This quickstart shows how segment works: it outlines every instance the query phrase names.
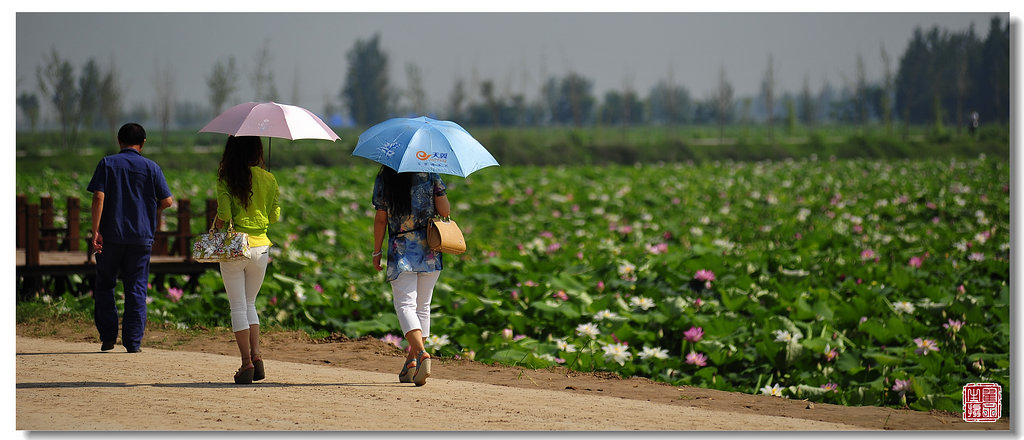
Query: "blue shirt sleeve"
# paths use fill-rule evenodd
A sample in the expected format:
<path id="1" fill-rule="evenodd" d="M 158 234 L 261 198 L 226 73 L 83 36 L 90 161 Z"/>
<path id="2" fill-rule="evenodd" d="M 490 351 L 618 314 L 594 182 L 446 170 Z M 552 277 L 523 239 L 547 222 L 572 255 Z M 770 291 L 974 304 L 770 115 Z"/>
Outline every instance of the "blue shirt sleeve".
<path id="1" fill-rule="evenodd" d="M 87 191 L 92 192 L 105 192 L 106 171 L 105 160 L 103 157 L 98 163 L 94 171 L 94 173 L 87 187 Z"/>
<path id="2" fill-rule="evenodd" d="M 170 190 L 166 182 L 166 180 L 161 168 L 157 165 L 154 165 L 155 168 L 154 177 L 155 178 L 154 187 L 156 190 L 157 200 L 162 200 L 172 195 Z"/>

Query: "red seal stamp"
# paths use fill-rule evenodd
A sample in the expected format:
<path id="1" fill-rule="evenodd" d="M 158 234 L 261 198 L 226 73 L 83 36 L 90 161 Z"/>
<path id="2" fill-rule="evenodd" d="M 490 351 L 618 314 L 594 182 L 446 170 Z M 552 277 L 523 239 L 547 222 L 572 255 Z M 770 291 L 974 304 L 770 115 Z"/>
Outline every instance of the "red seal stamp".
<path id="1" fill-rule="evenodd" d="M 1001 411 L 1002 407 L 1001 400 L 1001 385 L 993 383 L 969 383 L 963 387 L 963 420 L 966 422 L 996 422 L 1001 416 Z"/>

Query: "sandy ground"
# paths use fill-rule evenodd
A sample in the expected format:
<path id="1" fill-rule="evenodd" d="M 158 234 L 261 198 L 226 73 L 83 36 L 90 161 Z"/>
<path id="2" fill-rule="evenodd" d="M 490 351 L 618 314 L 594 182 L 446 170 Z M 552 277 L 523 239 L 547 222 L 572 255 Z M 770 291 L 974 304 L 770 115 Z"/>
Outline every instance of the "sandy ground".
<path id="1" fill-rule="evenodd" d="M 667 385 L 640 378 L 622 379 L 610 374 L 574 372 L 559 368 L 535 370 L 437 358 L 428 384 L 420 388 L 396 381 L 403 354 L 396 348 L 375 339 L 312 341 L 299 332 L 268 333 L 263 339 L 267 379 L 251 385 L 234 385 L 230 377 L 239 363 L 231 334 L 225 330 L 186 334 L 169 330 L 147 330 L 143 353 L 129 354 L 120 346 L 109 352 L 100 352 L 98 339 L 81 325 L 46 329 L 19 323 L 16 342 L 16 430 L 117 430 L 406 431 L 708 431 L 731 430 L 781 431 L 1010 429 L 1006 418 L 996 423 L 966 423 L 955 414 L 870 407 L 846 407 L 773 397 Z M 396 414 L 408 414 L 403 424 L 396 421 Z"/>

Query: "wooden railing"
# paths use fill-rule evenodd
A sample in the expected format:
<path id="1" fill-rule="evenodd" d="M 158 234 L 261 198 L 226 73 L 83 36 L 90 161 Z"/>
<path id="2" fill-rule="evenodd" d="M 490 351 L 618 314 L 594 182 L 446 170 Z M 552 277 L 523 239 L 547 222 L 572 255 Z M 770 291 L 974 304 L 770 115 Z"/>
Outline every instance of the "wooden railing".
<path id="1" fill-rule="evenodd" d="M 95 271 L 89 208 L 84 216 L 79 198 L 69 197 L 66 201 L 67 216 L 62 226 L 56 226 L 56 210 L 52 197 L 41 197 L 38 203 L 29 203 L 26 195 L 18 195 L 16 210 L 17 235 L 16 266 L 19 300 L 41 292 L 85 294 L 91 290 Z M 205 211 L 194 215 L 190 199 L 176 200 L 176 207 L 167 208 L 158 219 L 150 263 L 150 274 L 154 276 L 152 283 L 159 290 L 168 275 L 192 275 L 182 288 L 195 289 L 198 285 L 199 275 L 208 270 L 216 270 L 216 263 L 199 263 L 191 258 L 192 222 L 194 217 L 205 217 L 203 232 L 210 228 L 216 215 L 217 200 L 206 199 Z M 165 230 L 164 216 L 169 213 L 176 216 L 177 224 L 174 230 Z"/>
<path id="2" fill-rule="evenodd" d="M 25 250 L 25 266 L 36 266 L 41 264 L 39 257 L 40 252 L 62 251 L 76 253 L 85 248 L 84 262 L 92 262 L 93 253 L 91 231 L 83 235 L 81 230 L 83 222 L 80 200 L 76 197 L 68 197 L 66 201 L 66 220 L 63 226 L 55 226 L 55 208 L 53 198 L 48 196 L 40 197 L 39 204 L 30 204 L 26 195 L 17 195 L 17 232 L 16 245 L 19 250 Z M 163 214 L 158 219 L 152 254 L 156 256 L 179 256 L 186 260 L 190 258 L 192 240 L 194 236 L 191 228 L 193 217 L 191 202 L 189 199 L 176 200 L 176 208 L 167 208 L 176 211 L 177 227 L 173 230 L 164 230 L 165 223 Z M 198 215 L 205 218 L 205 229 L 209 229 L 216 214 L 216 199 L 207 199 L 204 212 Z"/>

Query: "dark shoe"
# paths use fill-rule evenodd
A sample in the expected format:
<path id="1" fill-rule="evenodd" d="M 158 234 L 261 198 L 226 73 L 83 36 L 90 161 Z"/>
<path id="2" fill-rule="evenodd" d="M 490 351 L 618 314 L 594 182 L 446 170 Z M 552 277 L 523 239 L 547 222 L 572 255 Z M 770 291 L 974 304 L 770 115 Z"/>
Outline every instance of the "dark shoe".
<path id="1" fill-rule="evenodd" d="M 417 386 L 422 386 L 426 383 L 426 379 L 430 376 L 431 359 L 425 351 L 419 351 L 415 373 L 413 379 L 413 383 Z"/>
<path id="2" fill-rule="evenodd" d="M 263 359 L 259 356 L 257 356 L 252 359 L 252 363 L 254 367 L 254 371 L 252 380 L 257 381 L 261 380 L 265 378 L 265 373 Z"/>
<path id="3" fill-rule="evenodd" d="M 109 341 L 111 342 L 103 341 L 101 347 L 101 351 L 107 351 L 112 350 L 115 346 L 115 342 L 113 341 Z"/>
<path id="4" fill-rule="evenodd" d="M 131 349 L 132 348 L 128 348 L 126 349 L 128 353 L 138 353 L 142 352 L 142 350 L 141 348 L 137 348 Z"/>
<path id="5" fill-rule="evenodd" d="M 399 379 L 401 383 L 413 383 L 413 379 L 415 374 L 417 363 L 416 359 L 409 359 L 402 369 L 399 375 Z"/>
<path id="6" fill-rule="evenodd" d="M 248 366 L 242 367 L 236 372 L 234 376 L 234 380 L 235 384 L 250 384 L 253 382 L 254 372 L 254 366 L 251 362 Z"/>

